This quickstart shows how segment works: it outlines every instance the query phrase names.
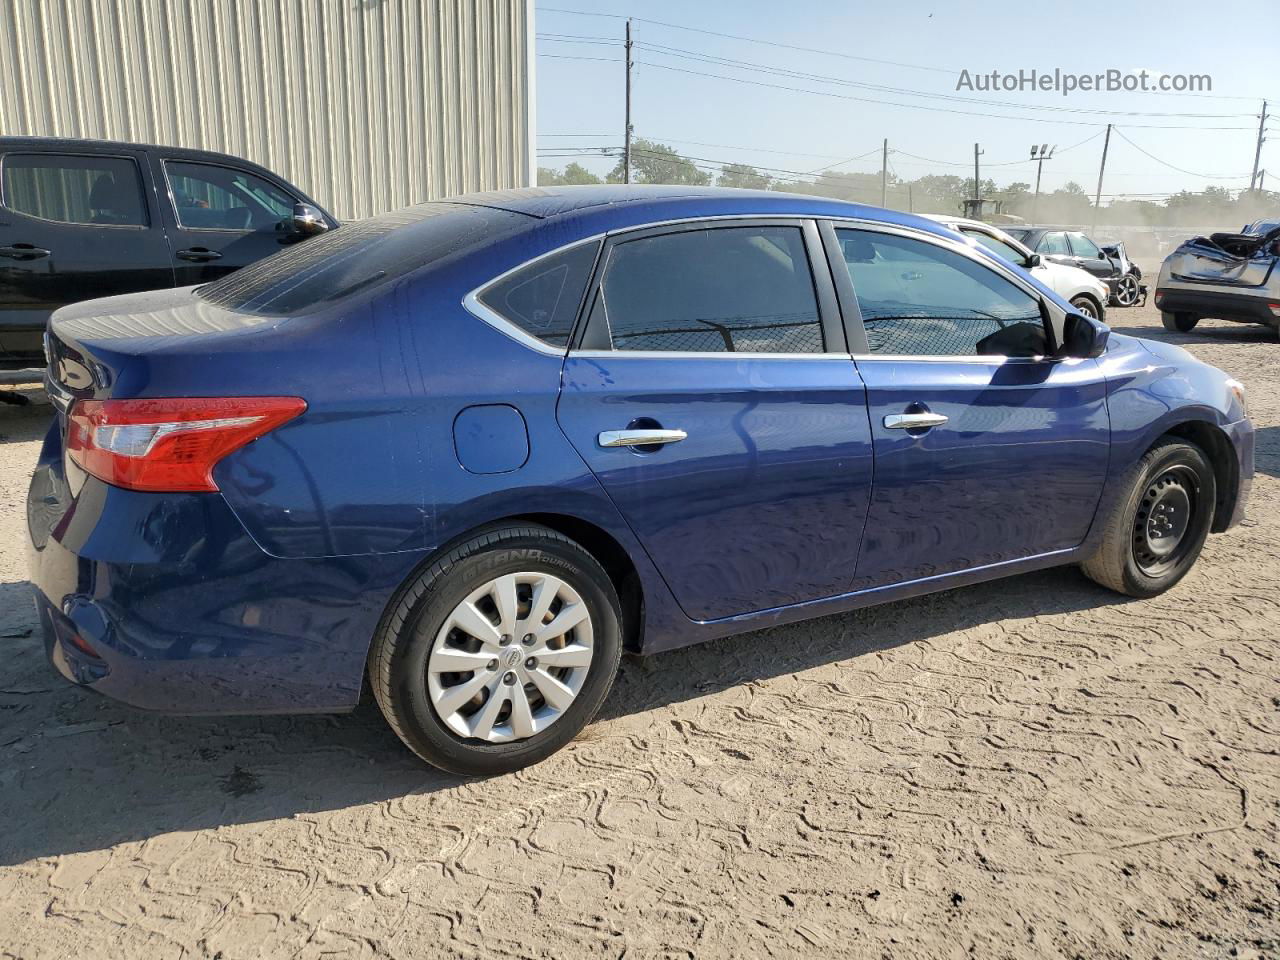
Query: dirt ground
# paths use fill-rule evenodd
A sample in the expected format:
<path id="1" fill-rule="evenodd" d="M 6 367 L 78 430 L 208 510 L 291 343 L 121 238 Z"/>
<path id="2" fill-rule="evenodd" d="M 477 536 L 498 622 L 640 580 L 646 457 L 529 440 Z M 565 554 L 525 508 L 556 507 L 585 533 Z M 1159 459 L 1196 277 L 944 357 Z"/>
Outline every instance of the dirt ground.
<path id="1" fill-rule="evenodd" d="M 25 488 L 49 408 L 0 409 L 0 955 L 23 957 L 623 957 L 1280 957 L 1280 346 L 1260 328 L 1208 322 L 1188 335 L 1167 335 L 1152 308 L 1111 312 L 1117 330 L 1178 342 L 1244 381 L 1259 434 L 1258 471 L 1247 524 L 1210 542 L 1196 571 L 1166 597 L 1139 603 L 1108 593 L 1068 567 L 627 662 L 602 716 L 569 748 L 533 770 L 487 782 L 466 782 L 426 769 L 403 749 L 368 703 L 352 716 L 215 720 L 148 716 L 65 684 L 46 665 L 25 584 Z"/>

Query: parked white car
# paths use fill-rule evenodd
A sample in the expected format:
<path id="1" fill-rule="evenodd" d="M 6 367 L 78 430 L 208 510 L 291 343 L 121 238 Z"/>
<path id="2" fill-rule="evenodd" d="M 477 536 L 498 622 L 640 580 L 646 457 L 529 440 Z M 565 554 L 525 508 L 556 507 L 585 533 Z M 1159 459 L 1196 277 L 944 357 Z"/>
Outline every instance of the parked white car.
<path id="1" fill-rule="evenodd" d="M 1004 259 L 1023 269 L 1069 302 L 1081 313 L 1101 320 L 1105 320 L 1105 306 L 1110 296 L 1107 285 L 1083 269 L 1047 261 L 1031 251 L 1018 241 L 997 227 L 981 221 L 945 215 L 928 215 L 929 218 L 973 239 Z"/>

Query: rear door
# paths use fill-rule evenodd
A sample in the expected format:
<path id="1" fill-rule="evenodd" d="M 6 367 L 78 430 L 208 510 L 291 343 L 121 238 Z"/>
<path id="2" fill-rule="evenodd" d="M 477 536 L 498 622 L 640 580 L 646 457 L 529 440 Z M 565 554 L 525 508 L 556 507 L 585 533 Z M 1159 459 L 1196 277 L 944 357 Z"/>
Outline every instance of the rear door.
<path id="1" fill-rule="evenodd" d="M 0 156 L 0 352 L 6 362 L 38 361 L 41 356 L 41 337 L 49 314 L 60 306 L 77 301 L 174 285 L 168 247 L 149 191 L 144 186 L 145 156 L 139 151 L 114 149 L 101 155 L 16 147 Z"/>
<path id="2" fill-rule="evenodd" d="M 177 286 L 183 286 L 210 281 L 275 253 L 298 239 L 284 228 L 298 197 L 282 184 L 241 167 L 225 164 L 188 160 L 154 154 L 153 167 L 160 188 Z"/>
<path id="3" fill-rule="evenodd" d="M 585 331 L 566 359 L 558 415 L 561 427 L 629 523 L 689 618 L 711 620 L 842 593 L 852 576 L 870 495 L 872 462 L 864 389 L 847 351 L 819 235 L 813 222 L 769 219 L 688 223 L 609 237 L 600 259 Z"/>
<path id="4" fill-rule="evenodd" d="M 855 350 L 857 368 L 866 387 L 875 458 L 875 487 L 853 589 L 867 589 L 1067 550 L 1082 543 L 1091 525 L 1108 463 L 1110 434 L 1103 377 L 1095 360 L 1048 360 L 1051 336 L 1039 295 L 1017 271 L 990 263 L 965 246 L 905 229 L 825 226 L 836 234 L 844 261 L 832 266 L 857 303 L 867 346 Z"/>
<path id="5" fill-rule="evenodd" d="M 1036 246 L 1036 252 L 1040 253 L 1042 257 L 1052 262 L 1070 266 L 1076 266 L 1076 258 L 1071 249 L 1065 233 L 1061 231 L 1052 231 L 1044 234 Z"/>

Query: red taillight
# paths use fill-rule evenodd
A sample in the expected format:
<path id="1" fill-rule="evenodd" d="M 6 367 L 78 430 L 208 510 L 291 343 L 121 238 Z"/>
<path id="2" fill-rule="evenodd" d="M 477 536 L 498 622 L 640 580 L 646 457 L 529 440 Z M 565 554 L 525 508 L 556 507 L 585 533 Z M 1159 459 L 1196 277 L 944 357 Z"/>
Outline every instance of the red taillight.
<path id="1" fill-rule="evenodd" d="M 1154 301 L 1157 306 L 1161 303 L 1164 295 L 1164 291 L 1156 290 Z"/>
<path id="2" fill-rule="evenodd" d="M 1280 317 L 1280 303 L 1269 303 L 1268 306 L 1271 311 L 1275 316 Z"/>
<path id="3" fill-rule="evenodd" d="M 297 397 L 227 397 L 213 398 L 128 399 L 75 402 L 68 418 L 67 451 L 71 459 L 88 473 L 108 483 L 133 490 L 176 492 L 217 492 L 211 470 L 222 458 L 303 412 L 307 402 Z"/>

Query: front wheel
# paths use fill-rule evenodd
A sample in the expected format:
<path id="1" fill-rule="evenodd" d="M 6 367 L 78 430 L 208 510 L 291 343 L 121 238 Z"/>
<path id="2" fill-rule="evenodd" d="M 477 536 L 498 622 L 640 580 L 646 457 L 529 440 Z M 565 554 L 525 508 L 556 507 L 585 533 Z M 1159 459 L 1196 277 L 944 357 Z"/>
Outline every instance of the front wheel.
<path id="1" fill-rule="evenodd" d="M 1122 307 L 1131 307 L 1138 302 L 1140 294 L 1140 286 L 1137 278 L 1131 273 L 1125 275 L 1118 280 L 1114 296 L 1116 304 Z"/>
<path id="2" fill-rule="evenodd" d="M 460 775 L 485 776 L 511 772 L 547 758 L 585 727 L 604 701 L 616 675 L 622 647 L 620 606 L 614 587 L 599 563 L 582 546 L 550 529 L 534 525 L 512 525 L 481 533 L 439 558 L 407 585 L 374 641 L 369 662 L 370 682 L 384 717 L 407 746 L 430 764 Z"/>
<path id="3" fill-rule="evenodd" d="M 1105 522 L 1102 542 L 1094 555 L 1082 565 L 1083 572 L 1096 582 L 1125 595 L 1144 598 L 1163 593 L 1184 577 L 1197 560 L 1212 523 L 1216 498 L 1216 478 L 1202 449 L 1182 440 L 1166 439 L 1147 452 L 1128 474 L 1124 493 Z"/>
<path id="4" fill-rule="evenodd" d="M 1098 319 L 1099 311 L 1097 306 L 1093 300 L 1089 297 L 1084 295 L 1079 295 L 1070 301 L 1071 305 L 1080 313 L 1092 319 Z"/>
<path id="5" fill-rule="evenodd" d="M 1185 313 L 1178 313 L 1162 312 L 1161 317 L 1164 328 L 1169 331 L 1185 333 L 1190 331 L 1197 325 L 1199 318 L 1191 314 Z"/>

